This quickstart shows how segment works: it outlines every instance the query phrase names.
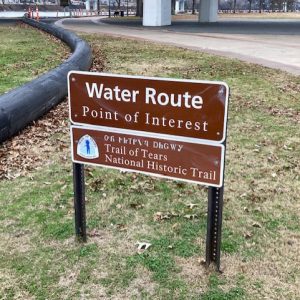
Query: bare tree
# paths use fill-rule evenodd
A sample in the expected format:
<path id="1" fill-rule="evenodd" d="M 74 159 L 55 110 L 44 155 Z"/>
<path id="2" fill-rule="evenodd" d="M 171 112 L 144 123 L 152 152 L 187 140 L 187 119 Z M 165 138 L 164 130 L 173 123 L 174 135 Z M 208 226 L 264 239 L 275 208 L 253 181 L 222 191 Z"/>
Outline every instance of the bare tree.
<path id="1" fill-rule="evenodd" d="M 249 6 L 248 12 L 251 13 L 252 9 L 252 3 L 253 1 L 252 0 L 248 0 Z"/>
<path id="2" fill-rule="evenodd" d="M 263 7 L 263 0 L 259 0 L 259 13 L 262 13 Z"/>
<path id="3" fill-rule="evenodd" d="M 271 7 L 271 11 L 274 12 L 275 10 L 275 1 L 273 0 L 271 0 L 271 4 L 270 2 Z"/>
<path id="4" fill-rule="evenodd" d="M 287 9 L 291 11 L 295 11 L 296 10 L 296 6 L 297 2 L 296 0 L 287 0 Z"/>
<path id="5" fill-rule="evenodd" d="M 118 11 L 119 10 L 121 6 L 121 0 L 115 0 L 115 1 L 114 5 L 116 2 L 117 6 Z"/>
<path id="6" fill-rule="evenodd" d="M 195 14 L 195 1 L 197 0 L 193 0 L 192 3 L 192 14 Z"/>
<path id="7" fill-rule="evenodd" d="M 233 13 L 236 13 L 236 10 L 237 0 L 234 0 L 233 5 Z"/>

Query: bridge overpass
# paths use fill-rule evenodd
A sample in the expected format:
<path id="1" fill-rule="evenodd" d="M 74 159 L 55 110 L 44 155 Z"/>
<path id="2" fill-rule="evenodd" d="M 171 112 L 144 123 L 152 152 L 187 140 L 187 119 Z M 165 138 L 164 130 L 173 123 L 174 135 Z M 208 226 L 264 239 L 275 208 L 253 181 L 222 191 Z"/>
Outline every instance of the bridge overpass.
<path id="1" fill-rule="evenodd" d="M 143 26 L 162 26 L 171 25 L 171 0 L 143 0 Z M 199 4 L 199 22 L 217 22 L 218 6 L 218 0 L 201 0 Z"/>
<path id="2" fill-rule="evenodd" d="M 171 25 L 171 10 L 172 0 L 143 0 L 143 26 L 164 26 Z M 218 4 L 218 0 L 201 0 L 199 4 L 199 22 L 217 22 Z M 98 0 L 86 0 L 86 7 L 89 11 L 92 3 L 96 3 Z"/>

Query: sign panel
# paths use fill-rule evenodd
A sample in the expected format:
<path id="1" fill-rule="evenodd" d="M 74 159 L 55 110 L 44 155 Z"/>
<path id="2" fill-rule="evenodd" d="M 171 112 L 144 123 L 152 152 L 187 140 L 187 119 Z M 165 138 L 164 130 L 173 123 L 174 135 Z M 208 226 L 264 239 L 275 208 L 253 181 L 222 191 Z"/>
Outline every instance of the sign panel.
<path id="1" fill-rule="evenodd" d="M 97 165 L 155 175 L 161 177 L 177 179 L 185 181 L 217 187 L 221 187 L 223 182 L 224 156 L 224 145 L 212 145 L 183 142 L 179 142 L 175 140 L 149 137 L 140 135 L 123 134 L 112 130 L 106 131 L 96 128 L 77 126 L 71 126 L 72 146 L 72 156 L 73 162 L 78 163 Z"/>
<path id="2" fill-rule="evenodd" d="M 69 72 L 69 87 L 70 119 L 73 124 L 120 128 L 141 134 L 148 132 L 160 134 L 167 138 L 171 136 L 183 137 L 187 140 L 195 142 L 202 141 L 210 143 L 221 143 L 225 140 L 226 134 L 227 111 L 229 90 L 227 84 L 220 82 L 197 81 L 187 80 L 164 79 L 86 72 Z"/>

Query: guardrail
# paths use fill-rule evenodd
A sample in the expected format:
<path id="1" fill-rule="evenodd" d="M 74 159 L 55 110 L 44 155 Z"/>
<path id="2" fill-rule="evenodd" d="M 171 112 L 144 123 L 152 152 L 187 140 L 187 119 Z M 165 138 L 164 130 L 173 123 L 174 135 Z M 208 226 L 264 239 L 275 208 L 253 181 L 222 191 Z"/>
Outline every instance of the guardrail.
<path id="1" fill-rule="evenodd" d="M 72 54 L 66 61 L 56 68 L 24 85 L 0 96 L 0 143 L 15 135 L 33 121 L 37 119 L 47 112 L 53 107 L 63 100 L 67 94 L 67 75 L 70 70 L 88 70 L 92 62 L 92 54 L 90 46 L 76 35 L 66 30 L 56 26 L 28 19 L 22 19 L 23 22 L 42 30 L 58 38 L 67 44 L 71 48 Z"/>

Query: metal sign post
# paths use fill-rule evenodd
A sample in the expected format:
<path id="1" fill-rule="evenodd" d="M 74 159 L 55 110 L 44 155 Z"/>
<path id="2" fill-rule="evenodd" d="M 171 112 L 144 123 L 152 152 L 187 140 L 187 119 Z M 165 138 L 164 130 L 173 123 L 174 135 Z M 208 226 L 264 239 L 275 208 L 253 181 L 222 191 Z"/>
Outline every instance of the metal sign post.
<path id="1" fill-rule="evenodd" d="M 206 266 L 208 267 L 211 263 L 215 264 L 218 271 L 220 271 L 220 255 L 221 239 L 222 219 L 223 201 L 223 197 L 224 187 L 218 188 L 214 187 L 210 187 L 208 191 L 208 203 L 207 226 L 206 251 Z"/>
<path id="2" fill-rule="evenodd" d="M 206 258 L 205 263 L 207 268 L 212 263 L 214 263 L 216 267 L 217 271 L 221 272 L 220 267 L 221 242 L 222 226 L 223 213 L 224 191 L 224 184 L 225 166 L 224 162 L 223 177 L 222 187 L 209 187 L 208 194 L 207 226 L 206 247 Z M 223 144 L 225 148 L 225 154 L 226 152 L 226 139 Z"/>
<path id="3" fill-rule="evenodd" d="M 84 169 L 84 165 L 82 164 L 77 163 L 73 163 L 73 175 L 74 193 L 74 197 L 75 219 L 75 227 L 76 235 L 81 241 L 86 242 L 87 238 L 86 231 L 86 223 L 85 200 L 85 190 Z"/>

